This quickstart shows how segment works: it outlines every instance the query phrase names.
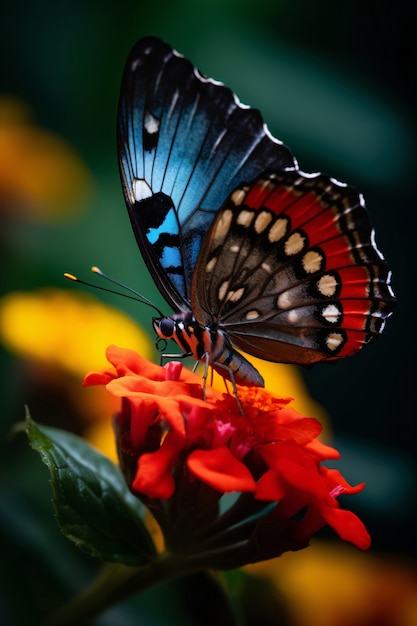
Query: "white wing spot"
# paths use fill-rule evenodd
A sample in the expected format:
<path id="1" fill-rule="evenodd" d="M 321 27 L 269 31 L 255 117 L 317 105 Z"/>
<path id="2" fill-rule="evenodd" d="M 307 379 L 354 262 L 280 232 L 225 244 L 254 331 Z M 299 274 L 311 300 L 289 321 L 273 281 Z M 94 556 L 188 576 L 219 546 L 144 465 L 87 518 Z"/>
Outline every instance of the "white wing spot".
<path id="1" fill-rule="evenodd" d="M 294 298 L 292 297 L 291 296 L 289 291 L 281 293 L 277 299 L 277 305 L 278 309 L 284 310 L 289 309 L 293 306 L 294 302 Z"/>
<path id="2" fill-rule="evenodd" d="M 262 211 L 257 215 L 254 226 L 255 230 L 258 234 L 264 231 L 272 220 L 272 216 L 269 212 L 265 211 Z"/>
<path id="3" fill-rule="evenodd" d="M 259 316 L 260 315 L 258 311 L 256 310 L 251 310 L 246 312 L 245 318 L 247 321 L 251 321 L 257 319 Z"/>
<path id="4" fill-rule="evenodd" d="M 160 125 L 160 121 L 151 114 L 152 113 L 147 112 L 145 116 L 144 125 L 145 130 L 150 134 L 155 134 L 159 132 Z"/>
<path id="5" fill-rule="evenodd" d="M 241 189 L 237 189 L 231 194 L 230 198 L 231 202 L 236 206 L 240 206 L 244 200 L 246 195 L 245 191 Z"/>
<path id="6" fill-rule="evenodd" d="M 238 253 L 240 249 L 240 246 L 236 245 L 232 245 L 232 247 L 231 245 L 229 249 L 230 251 L 230 252 L 234 253 Z"/>
<path id="7" fill-rule="evenodd" d="M 329 350 L 333 352 L 334 351 L 338 349 L 343 341 L 343 335 L 339 333 L 332 332 L 327 335 L 326 340 L 326 345 Z"/>
<path id="8" fill-rule="evenodd" d="M 232 210 L 226 209 L 219 215 L 214 225 L 213 236 L 214 241 L 215 245 L 219 245 L 219 240 L 223 240 L 229 231 L 231 222 L 233 217 Z"/>
<path id="9" fill-rule="evenodd" d="M 242 297 L 244 293 L 244 288 L 242 287 L 237 290 L 233 291 L 228 291 L 227 294 L 227 301 L 235 302 L 239 301 Z"/>
<path id="10" fill-rule="evenodd" d="M 325 274 L 319 278 L 316 284 L 318 290 L 321 295 L 328 297 L 332 297 L 337 292 L 338 282 L 335 276 L 330 274 Z"/>
<path id="11" fill-rule="evenodd" d="M 273 270 L 269 263 L 264 262 L 261 266 L 264 271 L 268 274 L 271 275 L 273 272 Z"/>
<path id="12" fill-rule="evenodd" d="M 323 259 L 323 255 L 315 250 L 311 250 L 306 253 L 302 259 L 302 264 L 303 268 L 306 273 L 311 274 L 319 271 L 322 265 Z"/>
<path id="13" fill-rule="evenodd" d="M 224 281 L 220 287 L 219 288 L 218 293 L 218 297 L 219 301 L 223 301 L 224 297 L 225 297 L 229 287 L 229 281 Z"/>
<path id="14" fill-rule="evenodd" d="M 328 322 L 334 324 L 338 323 L 340 319 L 341 313 L 340 309 L 335 305 L 333 304 L 329 304 L 322 309 L 321 314 L 324 319 Z"/>
<path id="15" fill-rule="evenodd" d="M 135 201 L 139 202 L 140 201 L 150 197 L 153 195 L 152 189 L 151 188 L 144 179 L 139 179 L 135 178 L 133 182 L 133 194 Z"/>
<path id="16" fill-rule="evenodd" d="M 285 243 L 285 255 L 290 256 L 297 254 L 302 251 L 304 247 L 306 242 L 306 238 L 302 234 L 298 232 L 294 232 L 287 240 Z"/>
<path id="17" fill-rule="evenodd" d="M 217 262 L 217 257 L 214 257 L 210 259 L 210 260 L 206 265 L 206 272 L 211 272 L 215 266 Z"/>
<path id="18" fill-rule="evenodd" d="M 295 309 L 293 309 L 288 312 L 288 321 L 293 324 L 295 324 L 298 322 L 300 315 L 299 317 L 299 312 Z"/>
<path id="19" fill-rule="evenodd" d="M 254 211 L 243 210 L 245 209 L 241 210 L 237 217 L 237 224 L 247 227 L 250 225 L 253 220 L 254 215 Z"/>
<path id="20" fill-rule="evenodd" d="M 281 217 L 276 220 L 269 230 L 268 234 L 268 238 L 271 243 L 277 242 L 284 237 L 287 231 L 288 227 L 288 219 Z"/>

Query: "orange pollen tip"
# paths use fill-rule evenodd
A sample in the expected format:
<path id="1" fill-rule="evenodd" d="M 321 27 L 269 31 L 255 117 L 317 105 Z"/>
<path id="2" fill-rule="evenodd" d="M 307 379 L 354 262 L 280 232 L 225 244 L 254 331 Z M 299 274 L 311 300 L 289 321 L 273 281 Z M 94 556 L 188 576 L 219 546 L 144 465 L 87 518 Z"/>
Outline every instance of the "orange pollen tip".
<path id="1" fill-rule="evenodd" d="M 78 278 L 72 274 L 68 273 L 64 273 L 64 277 L 68 279 L 76 282 L 77 280 L 78 282 Z"/>

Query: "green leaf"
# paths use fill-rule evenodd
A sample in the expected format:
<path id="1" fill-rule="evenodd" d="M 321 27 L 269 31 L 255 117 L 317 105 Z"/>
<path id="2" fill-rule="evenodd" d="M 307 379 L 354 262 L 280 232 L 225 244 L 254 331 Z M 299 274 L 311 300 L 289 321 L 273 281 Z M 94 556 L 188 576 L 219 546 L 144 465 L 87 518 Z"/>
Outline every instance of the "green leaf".
<path id="1" fill-rule="evenodd" d="M 50 471 L 55 515 L 62 532 L 80 548 L 92 556 L 111 562 L 117 562 L 133 566 L 143 565 L 152 559 L 156 552 L 153 542 L 142 520 L 140 503 L 130 492 L 121 473 L 115 464 L 94 449 L 80 437 L 59 429 L 37 425 L 27 413 L 25 429 L 31 445 L 38 452 Z"/>

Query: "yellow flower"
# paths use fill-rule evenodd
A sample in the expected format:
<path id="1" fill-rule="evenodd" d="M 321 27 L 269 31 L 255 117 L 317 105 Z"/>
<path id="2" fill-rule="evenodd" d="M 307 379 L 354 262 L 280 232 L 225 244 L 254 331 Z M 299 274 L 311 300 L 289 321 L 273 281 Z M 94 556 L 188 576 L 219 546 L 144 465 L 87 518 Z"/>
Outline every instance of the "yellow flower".
<path id="1" fill-rule="evenodd" d="M 314 541 L 308 550 L 297 553 L 297 555 L 287 554 L 278 559 L 248 567 L 246 571 L 251 574 L 269 578 L 279 590 L 280 596 L 285 600 L 292 624 L 299 626 L 331 626 L 342 624 L 346 626 L 357 626 L 361 624 L 383 624 L 395 626 L 410 626 L 417 623 L 417 579 L 413 567 L 393 557 L 387 558 L 357 551 L 346 545 L 332 542 Z"/>
<path id="2" fill-rule="evenodd" d="M 70 398 L 71 408 L 79 420 L 83 421 L 82 433 L 96 447 L 115 460 L 114 439 L 108 416 L 117 409 L 117 403 L 112 404 L 104 390 L 94 389 L 87 390 L 82 388 L 82 380 L 86 370 L 106 365 L 105 350 L 109 341 L 116 341 L 123 345 L 134 345 L 139 352 L 148 358 L 153 355 L 152 343 L 147 334 L 130 318 L 117 309 L 104 305 L 93 297 L 75 290 L 70 293 L 64 290 L 47 288 L 34 292 L 12 292 L 0 299 L 0 340 L 11 352 L 33 364 L 33 368 L 26 368 L 25 374 L 30 377 L 30 384 L 51 392 L 59 390 L 63 398 Z"/>
<path id="3" fill-rule="evenodd" d="M 0 337 L 5 345 L 13 352 L 21 356 L 53 364 L 82 379 L 85 371 L 106 364 L 104 353 L 109 342 L 115 341 L 122 345 L 133 345 L 143 354 L 150 358 L 152 354 L 151 342 L 147 335 L 134 321 L 117 309 L 104 305 L 90 295 L 62 290 L 46 288 L 37 292 L 12 292 L 0 299 Z"/>
<path id="4" fill-rule="evenodd" d="M 0 211 L 27 213 L 42 219 L 56 220 L 65 219 L 89 202 L 92 188 L 92 180 L 87 168 L 71 146 L 61 138 L 53 133 L 35 126 L 31 120 L 31 113 L 29 107 L 16 99 L 0 97 Z"/>

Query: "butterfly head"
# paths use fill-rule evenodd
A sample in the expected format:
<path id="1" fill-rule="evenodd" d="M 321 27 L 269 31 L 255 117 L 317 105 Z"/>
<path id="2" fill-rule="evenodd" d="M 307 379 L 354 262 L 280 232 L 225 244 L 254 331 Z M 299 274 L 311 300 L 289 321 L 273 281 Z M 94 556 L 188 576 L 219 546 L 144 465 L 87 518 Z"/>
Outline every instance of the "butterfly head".
<path id="1" fill-rule="evenodd" d="M 207 354 L 211 354 L 213 347 L 211 342 L 211 338 L 210 328 L 199 324 L 191 312 L 183 312 L 164 317 L 154 317 L 152 321 L 154 329 L 158 337 L 157 346 L 159 347 L 161 341 L 174 340 L 181 349 L 184 355 L 192 356 L 197 360 L 202 360 Z"/>
<path id="2" fill-rule="evenodd" d="M 156 318 L 156 317 L 152 319 L 153 328 L 160 339 L 174 339 L 175 337 L 177 324 L 172 317 L 168 317 Z"/>
<path id="3" fill-rule="evenodd" d="M 174 339 L 182 348 L 182 343 L 181 341 L 184 336 L 188 336 L 194 332 L 194 328 L 198 325 L 192 313 L 190 312 L 183 312 L 168 316 L 154 317 L 152 320 L 154 330 L 159 338 L 166 340 Z"/>

